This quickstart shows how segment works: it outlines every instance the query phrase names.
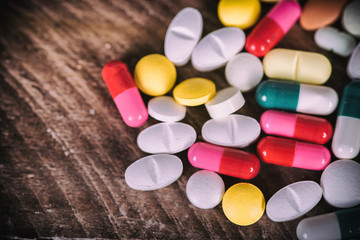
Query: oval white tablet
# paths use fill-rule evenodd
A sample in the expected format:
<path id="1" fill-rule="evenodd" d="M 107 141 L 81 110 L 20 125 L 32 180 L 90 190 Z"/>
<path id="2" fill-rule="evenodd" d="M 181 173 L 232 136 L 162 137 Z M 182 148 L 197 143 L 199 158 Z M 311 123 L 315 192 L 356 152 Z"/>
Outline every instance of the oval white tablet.
<path id="1" fill-rule="evenodd" d="M 360 37 L 360 1 L 358 0 L 354 0 L 348 4 L 345 8 L 343 12 L 342 20 L 342 24 L 345 30 L 346 30 L 351 34 L 357 37 Z"/>
<path id="2" fill-rule="evenodd" d="M 181 176 L 183 169 L 183 165 L 181 160 L 177 156 L 165 154 L 160 154 L 158 155 L 152 155 L 144 157 L 138 160 L 133 163 L 126 169 L 125 174 L 125 180 L 128 186 L 133 189 L 138 190 L 146 191 L 159 189 L 167 186 L 174 182 Z"/>
<path id="3" fill-rule="evenodd" d="M 208 209 L 216 207 L 221 201 L 224 194 L 225 188 L 224 182 L 220 176 L 216 173 L 211 171 L 206 170 L 202 170 L 193 174 L 189 179 L 186 186 L 186 193 L 188 198 L 193 205 L 199 208 L 204 209 Z"/>
<path id="4" fill-rule="evenodd" d="M 334 53 L 344 57 L 346 57 L 350 55 L 354 49 L 356 45 L 356 40 L 350 35 L 344 32 L 341 32 L 335 28 L 331 27 L 325 27 L 317 30 L 314 35 L 315 42 L 319 47 L 329 51 L 333 51 Z"/>
<path id="5" fill-rule="evenodd" d="M 188 7 L 180 11 L 174 18 L 170 24 L 166 33 L 164 47 L 165 56 L 177 66 L 182 66 L 186 64 L 189 60 L 192 52 L 194 48 L 198 42 L 201 36 L 203 27 L 203 22 L 201 14 L 198 10 Z"/>
<path id="6" fill-rule="evenodd" d="M 186 112 L 186 107 L 182 105 L 177 103 L 172 97 L 166 96 L 159 96 L 161 97 L 156 97 L 151 99 L 148 103 L 148 112 L 151 117 L 160 121 L 167 122 L 173 122 L 182 120 L 185 116 Z"/>
<path id="7" fill-rule="evenodd" d="M 188 148 L 195 142 L 196 138 L 196 133 L 193 127 L 187 124 L 176 122 L 172 123 L 159 123 L 151 126 L 147 128 L 140 132 L 137 138 L 137 144 L 142 151 L 149 153 L 169 153 L 171 154 L 180 152 Z"/>
<path id="8" fill-rule="evenodd" d="M 360 164 L 352 160 L 337 160 L 327 166 L 323 172 L 320 181 L 323 192 L 324 199 L 331 205 L 335 207 L 342 208 L 349 208 L 360 204 Z"/>
<path id="9" fill-rule="evenodd" d="M 237 55 L 230 59 L 225 68 L 225 75 L 227 80 L 229 84 L 239 89 L 243 92 L 249 91 L 256 87 L 261 80 L 264 74 L 263 65 L 259 58 L 249 53 L 244 52 Z"/>
<path id="10" fill-rule="evenodd" d="M 241 29 L 234 27 L 225 27 L 212 32 L 207 35 L 197 44 L 192 53 L 191 60 L 193 66 L 196 70 L 201 71 L 210 71 L 221 67 L 225 65 L 227 61 L 237 53 L 242 50 L 245 43 L 245 33 Z"/>
<path id="11" fill-rule="evenodd" d="M 350 78 L 360 80 L 360 43 L 359 43 L 354 50 L 348 62 L 347 67 L 347 73 Z"/>
<path id="12" fill-rule="evenodd" d="M 317 203 L 321 200 L 322 194 L 322 190 L 320 186 L 316 182 L 312 181 L 301 181 L 288 185 L 281 189 L 272 196 L 269 200 L 266 206 L 266 211 L 267 215 L 272 221 L 279 222 L 283 222 L 293 220 L 305 214 L 318 204 Z"/>
<path id="13" fill-rule="evenodd" d="M 238 110 L 245 104 L 245 100 L 240 90 L 234 87 L 228 87 L 217 92 L 214 98 L 204 104 L 211 118 L 221 118 L 225 117 Z"/>
<path id="14" fill-rule="evenodd" d="M 223 118 L 217 119 L 211 119 L 206 122 L 205 123 L 202 128 L 202 137 L 208 142 L 218 145 L 232 147 L 237 147 L 241 148 L 246 147 L 252 143 L 257 139 L 260 134 L 261 129 L 259 123 L 253 118 L 247 116 L 234 114 Z"/>

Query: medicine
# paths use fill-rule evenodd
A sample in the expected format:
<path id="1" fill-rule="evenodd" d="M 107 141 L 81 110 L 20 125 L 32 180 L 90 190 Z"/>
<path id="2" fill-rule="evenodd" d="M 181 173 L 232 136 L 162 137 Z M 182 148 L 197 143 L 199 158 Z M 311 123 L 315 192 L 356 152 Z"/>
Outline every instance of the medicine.
<path id="1" fill-rule="evenodd" d="M 228 27 L 232 26 L 233 27 L 237 27 L 243 29 L 249 28 L 255 24 L 260 15 L 261 10 L 261 6 L 259 0 L 220 0 L 218 7 L 218 16 L 223 25 Z"/>
<path id="2" fill-rule="evenodd" d="M 359 69 L 360 63 L 360 43 L 359 43 L 354 50 L 348 62 L 347 67 L 347 74 L 351 79 L 356 80 L 360 80 L 360 67 Z"/>
<path id="3" fill-rule="evenodd" d="M 347 208 L 356 206 L 360 204 L 360 164 L 352 160 L 337 160 L 328 165 L 321 175 L 320 183 L 323 190 L 323 195 L 325 200 L 331 205 L 338 208 Z"/>
<path id="4" fill-rule="evenodd" d="M 201 36 L 203 28 L 203 22 L 201 14 L 198 10 L 190 7 L 188 7 L 181 10 L 174 18 L 171 22 L 166 32 L 164 46 L 165 56 L 177 66 L 183 66 L 190 60 L 191 54 L 194 48 L 198 42 Z"/>
<path id="5" fill-rule="evenodd" d="M 217 173 L 210 171 L 205 170 L 201 170 L 193 174 L 189 179 L 186 185 L 186 193 L 188 198 L 193 205 L 201 209 L 210 209 L 216 207 L 221 201 L 223 197 L 225 190 L 225 185 L 222 179 Z"/>
<path id="6" fill-rule="evenodd" d="M 219 68 L 223 66 L 227 63 L 229 59 L 236 55 L 237 53 L 243 49 L 245 42 L 245 33 L 240 29 L 236 27 L 225 27 L 220 29 L 219 29 L 212 32 L 207 35 L 197 44 L 192 53 L 191 61 L 194 68 L 201 72 L 211 71 Z"/>
<path id="7" fill-rule="evenodd" d="M 360 82 L 353 82 L 346 85 L 344 89 L 339 108 L 332 143 L 332 150 L 335 156 L 340 159 L 352 159 L 356 157 L 359 153 L 360 149 L 360 88 Z"/>
<path id="8" fill-rule="evenodd" d="M 226 175 L 244 179 L 250 179 L 255 177 L 258 173 L 260 168 L 260 164 L 258 158 L 253 154 L 249 153 L 239 150 L 217 146 L 211 144 L 199 142 L 191 146 L 188 152 L 188 158 L 190 163 L 195 167 L 216 172 Z"/>
<path id="9" fill-rule="evenodd" d="M 176 79 L 176 70 L 174 64 L 164 56 L 159 54 L 151 54 L 144 57 L 139 60 L 135 67 L 134 76 L 135 82 L 139 89 L 146 94 L 152 96 L 160 96 L 166 94 L 174 86 Z"/>
<path id="10" fill-rule="evenodd" d="M 222 203 L 222 208 L 226 217 L 235 224 L 242 226 L 247 226 L 253 224 L 259 220 L 262 216 L 264 212 L 265 208 L 265 200 L 261 190 L 252 184 L 248 183 L 239 183 L 232 186 L 225 192 Z"/>
<path id="11" fill-rule="evenodd" d="M 138 127 L 145 123 L 148 117 L 148 113 L 139 91 L 135 84 L 133 79 L 125 63 L 118 61 L 110 61 L 103 67 L 102 72 L 102 76 L 113 99 L 125 123 L 126 124 L 131 127 Z"/>
<path id="12" fill-rule="evenodd" d="M 177 103 L 172 97 L 166 96 L 158 96 L 160 97 L 155 97 L 150 100 L 148 104 L 148 112 L 150 116 L 157 120 L 165 122 L 173 122 L 182 120 L 185 117 L 186 113 L 186 107 L 182 105 Z"/>
<path id="13" fill-rule="evenodd" d="M 246 41 L 245 47 L 246 51 L 259 57 L 263 56 L 278 43 L 289 30 L 295 23 L 301 15 L 301 8 L 299 4 L 295 1 L 291 0 L 283 0 L 276 4 L 270 11 L 256 26 L 251 32 Z"/>
<path id="14" fill-rule="evenodd" d="M 358 0 L 354 0 L 347 4 L 343 12 L 342 20 L 342 24 L 345 30 L 349 32 L 351 34 L 359 38 L 360 38 L 360 3 Z"/>
<path id="15" fill-rule="evenodd" d="M 248 146 L 256 140 L 259 136 L 261 131 L 259 123 L 253 118 L 248 116 L 236 114 L 232 114 L 223 118 L 215 119 L 211 119 L 206 122 L 203 126 L 201 131 L 203 139 L 206 141 L 217 145 L 231 147 L 243 148 Z"/>
<path id="16" fill-rule="evenodd" d="M 326 82 L 329 78 L 331 74 L 332 70 L 331 63 L 324 55 L 317 53 L 293 50 L 285 49 L 273 49 L 265 55 L 263 60 L 264 72 L 269 78 L 278 79 L 290 80 L 299 82 L 303 83 L 316 84 L 322 84 Z"/>
<path id="17" fill-rule="evenodd" d="M 296 231 L 297 236 L 299 240 L 327 240 L 350 239 L 360 239 L 360 207 L 356 208 L 353 208 L 335 211 L 336 212 L 316 216 L 312 217 L 306 218 L 299 222 Z"/>
<path id="18" fill-rule="evenodd" d="M 265 133 L 269 134 L 298 139 L 319 144 L 325 144 L 331 139 L 333 130 L 331 125 L 326 119 L 302 114 L 291 113 L 273 110 L 266 110 L 262 115 L 260 121 L 261 127 Z"/>
<path id="19" fill-rule="evenodd" d="M 338 102 L 338 96 L 335 90 L 329 87 L 323 86 L 318 86 L 293 82 L 274 80 L 268 80 L 259 84 L 256 91 L 256 99 L 260 106 L 267 108 L 273 108 L 283 110 L 295 111 L 308 114 L 323 115 L 329 115 L 336 109 Z"/>
<path id="20" fill-rule="evenodd" d="M 331 159 L 331 155 L 328 149 L 321 145 L 314 144 L 295 141 L 297 140 L 267 136 L 260 140 L 257 146 L 257 151 L 258 155 L 264 162 L 288 167 L 293 167 L 312 170 L 323 170 L 329 163 Z"/>

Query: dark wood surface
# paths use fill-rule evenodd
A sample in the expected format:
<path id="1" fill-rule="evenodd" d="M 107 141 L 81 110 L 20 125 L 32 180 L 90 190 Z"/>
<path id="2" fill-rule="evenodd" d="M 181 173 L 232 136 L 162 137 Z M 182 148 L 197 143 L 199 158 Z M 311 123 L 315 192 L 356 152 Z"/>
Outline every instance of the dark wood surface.
<path id="1" fill-rule="evenodd" d="M 217 17 L 217 0 L 195 1 L 191 0 L 175 1 L 158 0 L 154 1 L 91 0 L 67 1 L 16 1 L 0 1 L 0 140 L 0 238 L 50 238 L 55 237 L 80 238 L 197 239 L 296 239 L 296 224 L 303 218 L 283 223 L 274 223 L 264 214 L 260 221 L 248 227 L 240 227 L 227 220 L 220 205 L 210 210 L 200 210 L 190 204 L 185 193 L 187 180 L 197 170 L 189 164 L 185 151 L 177 154 L 183 161 L 184 171 L 180 179 L 168 187 L 155 191 L 143 192 L 130 189 L 124 181 L 124 170 L 134 161 L 147 155 L 138 149 L 135 140 L 139 132 L 158 121 L 150 118 L 141 128 L 130 128 L 124 124 L 101 76 L 101 68 L 108 60 L 119 59 L 127 63 L 132 73 L 139 58 L 151 53 L 163 53 L 163 43 L 167 26 L 178 11 L 187 6 L 195 7 L 202 13 L 204 21 L 204 35 L 222 26 Z M 330 79 L 325 85 L 333 87 L 340 96 L 343 88 L 350 81 L 345 72 L 347 59 L 319 49 L 313 41 L 313 32 L 306 32 L 297 23 L 281 41 L 277 47 L 321 52 L 331 60 L 333 71 Z M 314 180 L 318 183 L 322 172 L 283 167 L 261 163 L 261 170 L 257 177 L 249 181 L 261 189 L 267 201 L 279 189 L 291 183 L 302 180 Z M 190 63 L 177 69 L 177 82 L 196 76 L 208 78 L 214 81 L 218 90 L 228 86 L 224 76 L 224 68 L 212 72 L 202 73 L 195 71 Z M 192 125 L 198 133 L 198 141 L 203 141 L 200 134 L 202 125 L 209 117 L 204 106 L 188 108 L 186 118 L 182 121 Z M 253 91 L 245 94 L 246 105 L 237 112 L 258 119 L 264 110 L 257 105 Z M 336 209 L 322 201 L 304 217 L 326 213 Z M 244 180 L 223 176 L 226 188 Z M 263 16 L 273 4 L 263 4 Z M 336 118 L 335 113 L 327 117 L 334 126 Z M 255 153 L 256 143 L 244 150 Z M 143 95 L 145 102 L 149 101 L 150 97 Z M 339 21 L 334 25 L 341 27 Z"/>

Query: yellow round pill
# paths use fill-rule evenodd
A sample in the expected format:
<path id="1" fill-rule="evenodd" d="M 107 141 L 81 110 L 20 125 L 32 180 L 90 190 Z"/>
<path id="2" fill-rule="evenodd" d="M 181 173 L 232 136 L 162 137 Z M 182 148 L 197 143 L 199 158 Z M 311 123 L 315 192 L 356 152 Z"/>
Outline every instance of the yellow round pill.
<path id="1" fill-rule="evenodd" d="M 220 0 L 218 7 L 218 16 L 220 20 L 224 26 L 231 26 L 238 27 L 242 29 L 248 28 L 254 25 L 260 15 L 261 9 L 261 5 L 259 0 Z"/>
<path id="2" fill-rule="evenodd" d="M 158 96 L 166 94 L 174 86 L 176 79 L 176 70 L 174 64 L 164 56 L 159 54 L 150 54 L 140 59 L 135 68 L 134 75 L 134 79 L 136 84 L 140 90 L 146 94 L 153 96 Z"/>
<path id="3" fill-rule="evenodd" d="M 264 212 L 265 208 L 265 200 L 263 195 L 261 191 L 255 186 L 249 183 L 239 183 L 230 187 L 225 193 L 223 197 L 222 203 L 222 207 L 225 215 L 230 221 L 238 225 L 243 226 L 247 226 L 252 224 L 256 222 L 260 219 Z"/>
<path id="4" fill-rule="evenodd" d="M 179 103 L 186 106 L 197 106 L 205 103 L 215 96 L 216 90 L 215 84 L 210 80 L 203 78 L 192 78 L 185 80 L 176 86 L 173 91 L 174 99 Z"/>

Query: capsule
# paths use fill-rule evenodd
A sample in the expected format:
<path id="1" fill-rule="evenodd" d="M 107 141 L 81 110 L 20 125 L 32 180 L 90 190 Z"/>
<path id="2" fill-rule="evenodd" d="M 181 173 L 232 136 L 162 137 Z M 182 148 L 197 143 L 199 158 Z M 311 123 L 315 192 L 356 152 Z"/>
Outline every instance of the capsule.
<path id="1" fill-rule="evenodd" d="M 120 61 L 110 61 L 103 67 L 102 72 L 102 76 L 115 103 L 124 121 L 128 126 L 133 127 L 138 127 L 145 123 L 148 117 L 148 113 L 139 91 L 130 73 L 126 64 Z"/>
<path id="2" fill-rule="evenodd" d="M 338 96 L 335 90 L 329 87 L 323 86 L 318 86 L 287 81 L 272 80 L 268 80 L 261 83 L 256 90 L 256 100 L 263 108 L 272 108 L 284 110 L 295 111 L 308 114 L 323 115 L 329 115 L 334 111 L 338 103 Z"/>
<path id="3" fill-rule="evenodd" d="M 360 149 L 360 82 L 350 82 L 344 89 L 343 95 L 339 106 L 338 115 L 335 127 L 333 139 L 332 144 L 332 150 L 335 156 L 340 159 L 352 159 L 356 157 L 359 153 Z"/>
<path id="4" fill-rule="evenodd" d="M 271 10 L 257 25 L 252 31 L 248 37 L 246 41 L 245 47 L 248 52 L 253 54 L 259 57 L 263 56 L 278 43 L 289 30 L 295 23 L 301 15 L 301 8 L 299 4 L 295 1 L 291 0 L 283 0 L 276 4 Z"/>
<path id="5" fill-rule="evenodd" d="M 297 236 L 299 240 L 324 240 L 347 239 L 360 239 L 360 207 L 356 208 L 351 208 L 337 211 L 330 213 L 307 218 L 306 218 L 299 222 L 296 230 Z"/>
<path id="6" fill-rule="evenodd" d="M 273 110 L 266 110 L 262 115 L 260 121 L 261 127 L 264 132 L 268 134 L 282 136 L 306 141 L 320 144 L 324 144 L 329 141 L 332 136 L 333 129 L 330 123 L 326 119 L 302 114 L 291 113 Z"/>
<path id="7" fill-rule="evenodd" d="M 258 155 L 264 162 L 288 167 L 293 167 L 312 170 L 322 170 L 328 165 L 330 161 L 331 155 L 329 151 L 326 147 L 320 145 L 296 141 L 297 140 L 267 136 L 260 140 L 257 146 Z"/>
<path id="8" fill-rule="evenodd" d="M 249 179 L 254 178 L 258 174 L 260 167 L 260 163 L 257 157 L 253 154 L 249 153 L 239 150 L 228 148 L 226 148 L 206 143 L 198 142 L 191 146 L 188 152 L 188 158 L 190 163 L 195 167 L 216 172 L 226 175 L 240 178 L 245 179 Z"/>

